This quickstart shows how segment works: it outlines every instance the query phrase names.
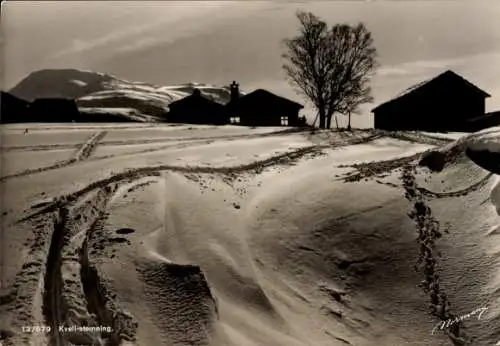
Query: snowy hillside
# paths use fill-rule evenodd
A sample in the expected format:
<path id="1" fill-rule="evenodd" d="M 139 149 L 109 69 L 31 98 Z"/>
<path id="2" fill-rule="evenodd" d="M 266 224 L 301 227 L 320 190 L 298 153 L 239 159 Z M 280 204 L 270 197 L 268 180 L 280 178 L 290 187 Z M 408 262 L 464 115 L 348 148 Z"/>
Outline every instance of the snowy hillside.
<path id="1" fill-rule="evenodd" d="M 29 101 L 39 98 L 55 97 L 76 99 L 79 107 L 83 113 L 97 116 L 101 114 L 112 115 L 126 119 L 149 122 L 158 120 L 168 109 L 168 104 L 191 94 L 194 88 L 200 89 L 204 95 L 213 100 L 224 104 L 229 101 L 230 93 L 228 88 L 195 83 L 173 86 L 160 86 L 139 82 L 127 81 L 111 75 L 95 72 L 67 69 L 48 69 L 33 72 L 14 87 L 9 92 L 16 96 Z"/>

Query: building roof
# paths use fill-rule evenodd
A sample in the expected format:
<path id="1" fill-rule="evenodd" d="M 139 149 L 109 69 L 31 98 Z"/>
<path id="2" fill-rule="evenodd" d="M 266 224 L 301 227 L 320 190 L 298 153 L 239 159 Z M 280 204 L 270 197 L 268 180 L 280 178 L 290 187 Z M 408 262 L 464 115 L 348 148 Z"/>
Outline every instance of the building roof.
<path id="1" fill-rule="evenodd" d="M 372 112 L 396 101 L 406 97 L 420 90 L 424 87 L 445 79 L 449 81 L 458 82 L 462 83 L 470 87 L 477 92 L 481 94 L 486 98 L 492 96 L 487 93 L 464 78 L 451 70 L 447 70 L 437 76 L 418 83 L 406 89 L 402 92 L 392 99 L 383 103 L 372 109 Z"/>
<path id="2" fill-rule="evenodd" d="M 0 92 L 0 104 L 15 103 L 21 105 L 27 105 L 30 103 L 29 102 L 25 100 L 15 96 L 12 94 L 7 92 L 1 91 Z"/>
<path id="3" fill-rule="evenodd" d="M 189 103 L 195 100 L 204 102 L 218 106 L 228 108 L 252 102 L 256 102 L 255 100 L 267 102 L 267 101 L 272 100 L 275 102 L 283 104 L 287 104 L 296 107 L 301 108 L 305 107 L 301 104 L 296 102 L 277 95 L 263 89 L 257 89 L 252 92 L 245 94 L 240 93 L 240 97 L 234 101 L 230 101 L 224 105 L 206 96 L 197 89 L 194 89 L 192 94 L 185 97 L 181 99 L 175 101 L 169 104 L 169 108 L 176 108 L 176 106 L 181 105 L 185 103 Z"/>
<path id="4" fill-rule="evenodd" d="M 252 100 L 256 98 L 261 99 L 265 99 L 270 100 L 274 99 L 278 102 L 292 105 L 299 108 L 305 108 L 302 104 L 277 95 L 266 90 L 262 89 L 257 89 L 252 92 L 245 95 L 241 97 L 236 101 L 237 103 L 242 102 L 249 102 L 249 100 Z"/>

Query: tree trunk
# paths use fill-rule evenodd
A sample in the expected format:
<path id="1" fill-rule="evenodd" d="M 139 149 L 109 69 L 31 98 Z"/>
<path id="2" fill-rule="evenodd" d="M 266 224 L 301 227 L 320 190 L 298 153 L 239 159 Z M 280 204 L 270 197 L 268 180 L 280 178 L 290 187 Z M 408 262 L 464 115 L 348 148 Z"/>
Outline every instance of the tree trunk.
<path id="1" fill-rule="evenodd" d="M 325 124 L 326 116 L 325 111 L 324 109 L 320 109 L 319 112 L 320 121 L 319 128 L 323 129 L 325 128 Z"/>
<path id="2" fill-rule="evenodd" d="M 351 131 L 351 112 L 349 112 L 348 115 L 348 128 L 347 126 L 348 131 Z"/>
<path id="3" fill-rule="evenodd" d="M 330 115 L 331 116 L 327 116 L 326 119 L 327 123 L 326 121 L 326 128 L 329 129 L 331 128 L 331 120 L 332 116 Z"/>

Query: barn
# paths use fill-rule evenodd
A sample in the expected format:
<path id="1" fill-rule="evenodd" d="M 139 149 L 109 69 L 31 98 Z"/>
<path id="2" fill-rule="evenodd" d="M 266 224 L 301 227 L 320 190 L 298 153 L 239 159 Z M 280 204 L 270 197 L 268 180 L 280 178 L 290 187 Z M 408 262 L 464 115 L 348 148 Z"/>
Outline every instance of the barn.
<path id="1" fill-rule="evenodd" d="M 258 89 L 235 100 L 233 100 L 225 106 L 231 123 L 247 126 L 296 126 L 303 125 L 302 121 L 299 117 L 299 112 L 303 107 L 303 105 L 274 94 L 266 90 Z"/>
<path id="2" fill-rule="evenodd" d="M 81 120 L 81 115 L 74 99 L 54 98 L 40 98 L 35 100 L 28 106 L 28 122 L 61 122 L 61 123 Z"/>
<path id="3" fill-rule="evenodd" d="M 230 99 L 228 103 L 224 105 L 214 101 L 204 96 L 199 89 L 194 89 L 192 95 L 176 101 L 169 105 L 169 111 L 166 115 L 166 121 L 175 123 L 206 124 L 223 125 L 230 123 L 235 125 L 252 126 L 299 126 L 305 124 L 305 119 L 299 118 L 299 111 L 304 107 L 300 104 L 279 96 L 263 89 L 259 89 L 245 95 L 240 94 L 238 82 L 237 84 L 234 80 L 230 86 Z"/>
<path id="4" fill-rule="evenodd" d="M 400 130 L 417 130 L 433 132 L 444 132 L 448 131 L 467 132 L 474 132 L 477 128 L 471 125 L 471 120 L 485 115 L 485 101 L 490 95 L 451 70 L 449 70 L 431 79 L 423 82 L 408 89 L 393 99 L 381 104 L 372 110 L 374 117 L 374 128 L 393 131 Z"/>
<path id="5" fill-rule="evenodd" d="M 186 97 L 182 99 L 172 102 L 169 106 L 169 111 L 166 116 L 168 122 L 176 123 L 199 124 L 207 124 L 220 125 L 227 124 L 229 120 L 224 113 L 224 106 L 203 96 L 199 89 L 194 89 L 192 95 Z"/>
<path id="6" fill-rule="evenodd" d="M 25 122 L 27 118 L 27 113 L 29 102 L 14 96 L 12 94 L 2 91 L 0 97 L 0 102 L 1 110 L 0 117 L 1 123 L 8 123 Z"/>

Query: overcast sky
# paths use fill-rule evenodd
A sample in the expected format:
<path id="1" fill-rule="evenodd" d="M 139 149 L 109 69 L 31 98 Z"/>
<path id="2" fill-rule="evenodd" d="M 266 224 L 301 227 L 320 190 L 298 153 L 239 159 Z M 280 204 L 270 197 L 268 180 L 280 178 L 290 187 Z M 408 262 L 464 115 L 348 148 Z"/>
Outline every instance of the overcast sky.
<path id="1" fill-rule="evenodd" d="M 375 104 L 382 102 L 415 83 L 451 68 L 492 95 L 487 102 L 487 110 L 500 109 L 500 0 L 412 1 L 242 1 L 123 1 L 32 1 L 9 1 L 2 3 L 2 58 L 3 88 L 10 88 L 33 71 L 45 68 L 73 68 L 91 70 L 113 74 L 121 78 L 164 85 L 193 81 L 221 85 L 237 79 L 245 92 L 257 88 L 264 88 L 295 100 L 303 101 L 287 83 L 281 68 L 282 40 L 297 33 L 298 24 L 295 14 L 298 9 L 312 11 L 330 24 L 364 22 L 373 33 L 381 67 L 373 81 Z M 372 124 L 369 109 L 375 105 L 367 105 L 364 115 L 357 118 L 354 125 Z"/>

